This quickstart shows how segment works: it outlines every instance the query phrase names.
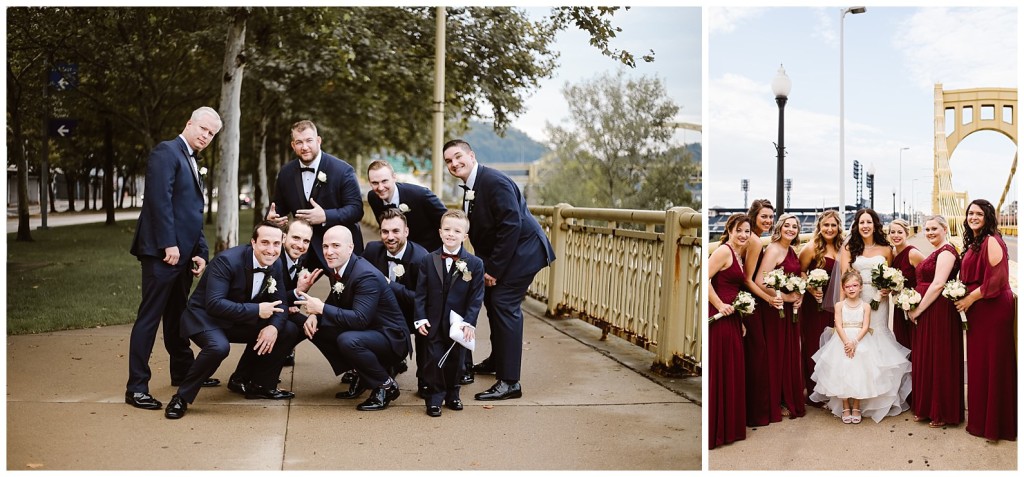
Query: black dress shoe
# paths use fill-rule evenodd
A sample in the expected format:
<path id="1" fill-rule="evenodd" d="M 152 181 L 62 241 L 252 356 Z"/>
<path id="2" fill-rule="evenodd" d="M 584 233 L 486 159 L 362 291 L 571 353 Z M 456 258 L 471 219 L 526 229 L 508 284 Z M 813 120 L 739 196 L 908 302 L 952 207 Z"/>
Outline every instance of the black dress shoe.
<path id="1" fill-rule="evenodd" d="M 341 375 L 341 383 L 345 384 L 349 384 L 353 382 L 356 377 L 358 376 L 358 372 L 354 370 L 350 370 L 345 372 Z"/>
<path id="2" fill-rule="evenodd" d="M 200 386 L 203 387 L 215 387 L 220 385 L 221 381 L 216 378 L 210 378 L 203 381 Z M 172 380 L 171 385 L 176 387 L 181 385 L 183 381 Z"/>
<path id="3" fill-rule="evenodd" d="M 248 383 L 239 379 L 235 378 L 230 378 L 227 387 L 231 391 L 240 394 L 246 394 L 247 392 Z"/>
<path id="4" fill-rule="evenodd" d="M 482 393 L 478 393 L 473 397 L 477 400 L 486 401 L 513 399 L 522 397 L 521 384 L 517 382 L 511 384 L 503 380 L 499 380 L 490 388 Z"/>
<path id="5" fill-rule="evenodd" d="M 404 361 L 402 361 L 394 366 L 394 375 L 396 375 L 404 373 L 408 371 L 408 364 Z"/>
<path id="6" fill-rule="evenodd" d="M 466 385 L 474 383 L 475 379 L 473 371 L 467 371 L 460 377 L 459 382 L 460 385 Z"/>
<path id="7" fill-rule="evenodd" d="M 429 388 L 425 385 L 420 384 L 422 385 L 418 385 L 418 390 L 417 388 L 416 396 L 420 398 L 425 399 L 429 396 Z"/>
<path id="8" fill-rule="evenodd" d="M 175 394 L 170 401 L 165 411 L 165 417 L 168 419 L 178 419 L 184 416 L 187 410 L 187 404 L 179 395 Z"/>
<path id="9" fill-rule="evenodd" d="M 250 384 L 246 386 L 245 399 L 268 399 L 275 400 L 290 399 L 294 398 L 295 394 L 289 391 L 281 390 L 276 388 L 272 389 L 257 385 Z"/>
<path id="10" fill-rule="evenodd" d="M 426 413 L 428 416 L 435 417 L 440 417 L 441 415 L 441 407 L 439 406 L 427 406 Z"/>
<path id="11" fill-rule="evenodd" d="M 357 410 L 364 411 L 376 411 L 386 409 L 389 403 L 397 399 L 400 395 L 400 391 L 396 382 L 390 386 L 381 386 L 373 389 L 369 398 L 365 401 L 357 406 Z"/>
<path id="12" fill-rule="evenodd" d="M 464 409 L 463 402 L 459 399 L 454 399 L 456 400 L 447 401 L 445 406 L 450 409 L 456 411 L 460 411 Z"/>
<path id="13" fill-rule="evenodd" d="M 295 360 L 295 353 L 294 348 L 291 353 L 284 359 L 283 366 L 294 366 Z"/>
<path id="14" fill-rule="evenodd" d="M 481 362 L 477 364 L 472 367 L 472 372 L 478 374 L 495 374 L 496 371 L 490 358 L 486 358 Z"/>
<path id="15" fill-rule="evenodd" d="M 126 390 L 125 397 L 125 402 L 135 407 L 148 410 L 158 410 L 162 407 L 162 403 L 154 398 L 149 393 L 134 393 Z"/>
<path id="16" fill-rule="evenodd" d="M 353 399 L 359 397 L 367 388 L 364 380 L 357 374 L 356 374 L 353 381 L 351 383 L 348 391 L 343 391 L 336 393 L 335 397 L 339 399 Z"/>

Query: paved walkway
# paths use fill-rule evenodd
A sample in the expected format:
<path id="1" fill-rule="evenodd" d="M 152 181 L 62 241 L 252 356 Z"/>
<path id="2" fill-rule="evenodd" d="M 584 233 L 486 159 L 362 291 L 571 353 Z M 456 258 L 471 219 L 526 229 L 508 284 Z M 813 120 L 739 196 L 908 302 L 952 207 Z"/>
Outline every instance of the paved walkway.
<path id="1" fill-rule="evenodd" d="M 222 387 L 203 389 L 183 420 L 165 420 L 162 412 L 134 409 L 123 402 L 130 325 L 7 337 L 7 470 L 84 470 L 371 470 L 516 469 L 547 470 L 668 470 L 701 469 L 701 378 L 665 379 L 648 372 L 654 355 L 615 337 L 600 342 L 600 330 L 576 319 L 544 319 L 542 303 L 526 300 L 522 399 L 489 403 L 472 400 L 472 396 L 493 384 L 493 377 L 484 375 L 461 390 L 467 408 L 459 413 L 445 409 L 441 418 L 426 417 L 423 401 L 415 397 L 414 367 L 397 378 L 403 395 L 382 412 L 359 412 L 354 407 L 362 400 L 344 401 L 332 397 L 343 388 L 318 350 L 306 341 L 297 348 L 296 366 L 284 369 L 281 386 L 298 394 L 292 401 L 246 400 Z M 154 374 L 150 393 L 166 404 L 174 392 L 167 373 L 168 357 L 159 336 L 151 362 Z M 233 345 L 231 354 L 214 375 L 225 383 L 241 352 L 241 345 Z M 490 353 L 488 321 L 481 316 L 477 361 Z M 326 280 L 313 287 L 316 296 L 327 296 Z"/>

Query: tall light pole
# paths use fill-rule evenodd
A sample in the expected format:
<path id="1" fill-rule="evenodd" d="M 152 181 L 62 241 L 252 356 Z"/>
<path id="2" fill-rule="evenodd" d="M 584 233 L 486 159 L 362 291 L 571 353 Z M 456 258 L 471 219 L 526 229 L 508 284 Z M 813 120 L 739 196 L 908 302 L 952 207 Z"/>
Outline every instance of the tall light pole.
<path id="1" fill-rule="evenodd" d="M 745 210 L 748 206 L 748 199 L 749 183 L 749 179 L 741 179 L 741 190 L 743 191 L 744 197 L 743 207 Z"/>
<path id="2" fill-rule="evenodd" d="M 845 127 L 844 104 L 844 18 L 847 13 L 858 14 L 866 12 L 866 7 L 862 6 L 840 9 L 840 70 L 839 74 L 840 80 L 840 134 L 839 195 L 839 213 L 845 218 L 845 178 L 844 174 L 845 170 Z"/>
<path id="3" fill-rule="evenodd" d="M 869 208 L 875 209 L 875 205 L 874 201 L 875 195 L 875 186 L 874 182 L 875 178 L 875 168 L 873 162 L 869 167 L 866 176 L 866 184 L 869 191 Z"/>
<path id="4" fill-rule="evenodd" d="M 777 154 L 777 193 L 776 198 L 777 216 L 781 216 L 784 212 L 783 201 L 784 179 L 784 108 L 787 101 L 792 85 L 791 81 L 786 74 L 782 64 L 772 82 L 772 89 L 779 108 L 778 137 L 778 143 L 776 144 Z"/>
<path id="5" fill-rule="evenodd" d="M 896 194 L 897 190 L 894 186 L 892 190 L 893 202 L 893 219 L 897 218 L 896 212 L 897 214 L 896 201 Z"/>
<path id="6" fill-rule="evenodd" d="M 791 208 L 791 199 L 792 179 L 790 178 L 785 179 L 786 199 L 786 208 L 789 209 Z"/>
<path id="7" fill-rule="evenodd" d="M 900 202 L 905 203 L 905 199 L 902 195 L 902 152 L 909 149 L 909 147 L 901 147 L 899 150 L 899 196 Z"/>

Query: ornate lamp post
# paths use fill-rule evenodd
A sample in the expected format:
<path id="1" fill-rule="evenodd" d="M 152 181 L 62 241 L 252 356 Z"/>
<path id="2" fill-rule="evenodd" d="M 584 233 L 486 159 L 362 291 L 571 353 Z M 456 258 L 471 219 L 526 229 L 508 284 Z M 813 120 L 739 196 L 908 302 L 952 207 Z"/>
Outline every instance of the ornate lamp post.
<path id="1" fill-rule="evenodd" d="M 840 82 L 840 136 L 839 193 L 839 211 L 841 216 L 845 216 L 845 142 L 844 89 L 844 18 L 847 13 L 858 14 L 866 12 L 866 7 L 862 6 L 840 9 L 840 70 L 839 74 Z"/>
<path id="2" fill-rule="evenodd" d="M 784 108 L 787 101 L 792 86 L 791 81 L 786 74 L 784 69 L 781 64 L 778 72 L 772 82 L 772 89 L 779 108 L 779 118 L 778 141 L 776 145 L 777 153 L 777 193 L 776 197 L 777 217 L 784 213 L 783 201 L 784 179 Z"/>

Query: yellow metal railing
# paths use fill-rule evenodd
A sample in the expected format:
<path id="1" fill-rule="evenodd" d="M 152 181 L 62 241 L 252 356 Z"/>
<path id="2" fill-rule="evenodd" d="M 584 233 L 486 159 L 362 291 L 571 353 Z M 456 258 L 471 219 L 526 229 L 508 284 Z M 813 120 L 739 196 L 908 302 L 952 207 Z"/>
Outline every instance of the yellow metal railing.
<path id="1" fill-rule="evenodd" d="M 701 246 L 699 231 L 702 215 L 688 208 L 678 207 L 663 211 L 577 208 L 564 204 L 552 207 L 529 207 L 549 236 L 558 258 L 551 266 L 537 275 L 530 289 L 531 295 L 547 303 L 548 315 L 572 314 L 601 328 L 604 335 L 612 333 L 656 353 L 652 368 L 664 374 L 700 374 L 702 341 L 700 312 Z"/>

